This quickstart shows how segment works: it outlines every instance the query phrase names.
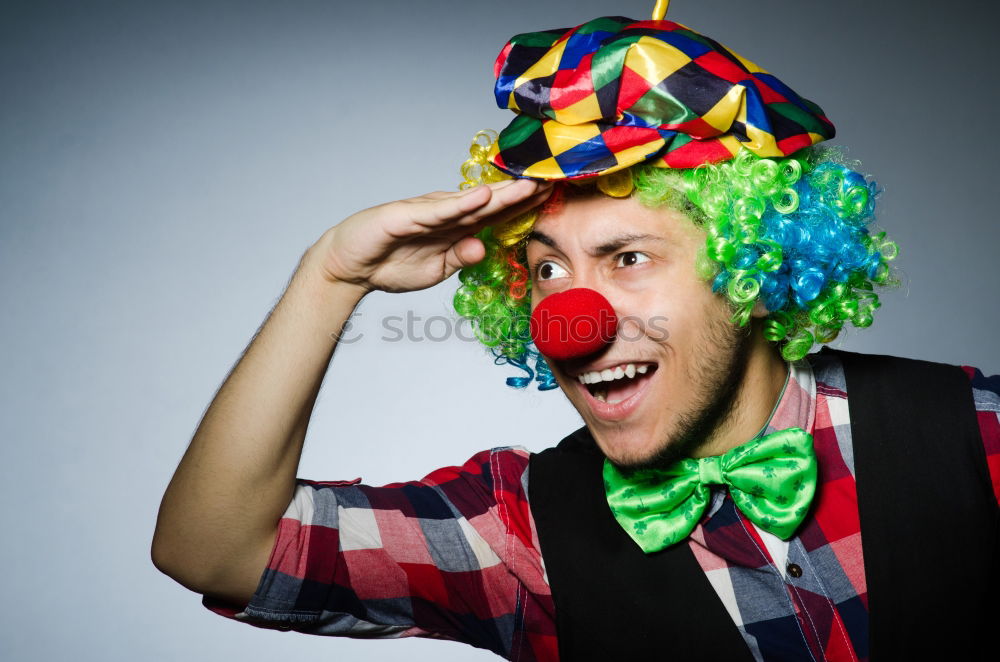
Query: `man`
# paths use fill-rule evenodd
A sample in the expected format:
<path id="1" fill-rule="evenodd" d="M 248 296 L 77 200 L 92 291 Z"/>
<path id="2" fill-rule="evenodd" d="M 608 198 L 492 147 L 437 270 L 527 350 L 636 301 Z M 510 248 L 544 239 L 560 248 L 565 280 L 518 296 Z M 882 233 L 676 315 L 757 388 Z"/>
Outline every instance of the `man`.
<path id="1" fill-rule="evenodd" d="M 803 357 L 815 341 L 830 341 L 847 321 L 865 327 L 877 305 L 872 285 L 886 283 L 894 246 L 865 230 L 872 213 L 872 186 L 829 154 L 807 149 L 833 133 L 821 111 L 751 63 L 660 15 L 651 23 L 605 17 L 565 32 L 533 33 L 515 38 L 498 59 L 498 97 L 520 112 L 495 145 L 480 145 L 473 153 L 517 178 L 383 205 L 358 213 L 325 233 L 305 254 L 284 296 L 209 408 L 164 497 L 152 555 L 158 567 L 205 597 L 209 607 L 256 624 L 316 633 L 376 637 L 422 635 L 456 639 L 514 659 L 632 659 L 655 654 L 680 659 L 859 659 L 977 651 L 990 620 L 996 576 L 1000 388 L 978 373 L 838 354 Z M 341 327 L 366 292 L 422 290 L 461 270 L 463 283 L 455 304 L 503 360 L 558 383 L 588 424 L 553 450 L 533 456 L 517 449 L 495 449 L 411 483 L 375 488 L 350 483 L 295 481 L 297 462 L 316 393 L 335 344 L 325 331 Z M 903 641 L 923 615 L 931 632 Z M 597 321 L 595 334 L 576 334 L 578 321 Z M 926 537 L 920 525 L 952 524 Z M 939 582 L 941 559 L 956 561 Z M 479 181 L 498 178 L 480 163 Z M 516 315 L 533 310 L 531 330 Z"/>

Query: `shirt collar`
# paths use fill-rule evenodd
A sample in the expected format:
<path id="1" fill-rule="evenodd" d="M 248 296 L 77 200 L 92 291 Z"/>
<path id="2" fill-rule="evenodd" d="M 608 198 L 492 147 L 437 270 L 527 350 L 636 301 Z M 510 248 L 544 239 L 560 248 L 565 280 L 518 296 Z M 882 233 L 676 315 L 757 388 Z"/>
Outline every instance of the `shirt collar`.
<path id="1" fill-rule="evenodd" d="M 801 360 L 785 364 L 789 367 L 788 379 L 781 395 L 761 434 L 767 434 L 792 427 L 799 427 L 811 434 L 814 430 L 816 406 L 816 382 L 811 366 L 806 360 Z"/>

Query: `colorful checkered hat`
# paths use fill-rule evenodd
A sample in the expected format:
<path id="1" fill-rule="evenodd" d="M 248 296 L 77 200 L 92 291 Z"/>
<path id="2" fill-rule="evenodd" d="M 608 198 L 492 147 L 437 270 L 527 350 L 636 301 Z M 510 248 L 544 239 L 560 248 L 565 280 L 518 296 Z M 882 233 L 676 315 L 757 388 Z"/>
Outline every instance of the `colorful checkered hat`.
<path id="1" fill-rule="evenodd" d="M 777 78 L 713 40 L 673 21 L 602 17 L 573 28 L 520 34 L 512 38 L 499 54 L 495 66 L 497 104 L 518 114 L 501 133 L 488 158 L 492 164 L 511 175 L 549 180 L 586 178 L 609 173 L 646 161 L 659 167 L 684 168 L 730 159 L 743 147 L 761 157 L 781 157 L 833 137 L 836 131 L 819 106 L 797 95 Z"/>

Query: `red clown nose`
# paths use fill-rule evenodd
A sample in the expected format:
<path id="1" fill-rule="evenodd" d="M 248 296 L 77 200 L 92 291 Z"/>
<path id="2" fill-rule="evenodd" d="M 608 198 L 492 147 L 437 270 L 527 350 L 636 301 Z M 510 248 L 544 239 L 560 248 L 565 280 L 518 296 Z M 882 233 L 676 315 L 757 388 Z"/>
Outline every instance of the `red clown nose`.
<path id="1" fill-rule="evenodd" d="M 535 309 L 530 320 L 530 333 L 536 347 L 544 356 L 557 360 L 565 360 L 594 353 L 612 341 L 616 335 L 617 319 L 614 309 L 608 300 L 598 292 L 585 288 L 575 288 L 547 296 Z"/>

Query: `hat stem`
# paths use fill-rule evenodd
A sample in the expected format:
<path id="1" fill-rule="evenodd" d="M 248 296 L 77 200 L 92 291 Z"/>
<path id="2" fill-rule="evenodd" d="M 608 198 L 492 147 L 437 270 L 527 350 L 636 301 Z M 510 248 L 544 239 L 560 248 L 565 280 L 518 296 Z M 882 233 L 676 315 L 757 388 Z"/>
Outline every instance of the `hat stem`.
<path id="1" fill-rule="evenodd" d="M 670 4 L 670 0 L 656 0 L 652 15 L 652 20 L 663 20 Z"/>

